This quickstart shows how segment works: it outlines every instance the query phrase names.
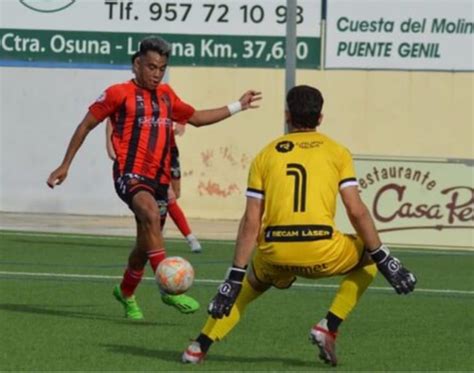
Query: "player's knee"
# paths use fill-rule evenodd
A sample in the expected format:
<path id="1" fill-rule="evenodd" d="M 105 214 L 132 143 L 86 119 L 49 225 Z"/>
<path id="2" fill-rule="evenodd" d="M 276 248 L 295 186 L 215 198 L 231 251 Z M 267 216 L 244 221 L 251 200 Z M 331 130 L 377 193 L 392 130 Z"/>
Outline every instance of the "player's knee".
<path id="1" fill-rule="evenodd" d="M 155 212 L 158 210 L 157 203 L 153 195 L 147 191 L 143 190 L 139 190 L 133 195 L 131 204 L 132 208 L 135 213 L 139 218 L 143 215 L 145 215 L 150 212 Z"/>
<path id="2" fill-rule="evenodd" d="M 144 210 L 139 214 L 138 218 L 145 229 L 146 229 L 160 221 L 160 216 L 157 210 Z"/>
<path id="3" fill-rule="evenodd" d="M 137 218 L 144 230 L 155 229 L 159 228 L 160 224 L 160 212 L 154 199 L 152 204 L 143 204 L 137 207 L 134 211 Z"/>

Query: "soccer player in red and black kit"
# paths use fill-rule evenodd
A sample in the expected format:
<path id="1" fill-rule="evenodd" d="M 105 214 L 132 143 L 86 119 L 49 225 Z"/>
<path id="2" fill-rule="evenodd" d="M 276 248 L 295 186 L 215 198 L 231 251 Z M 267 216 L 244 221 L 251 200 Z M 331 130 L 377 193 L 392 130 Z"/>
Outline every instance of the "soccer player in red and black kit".
<path id="1" fill-rule="evenodd" d="M 186 217 L 177 200 L 180 196 L 181 184 L 181 170 L 179 158 L 179 150 L 175 140 L 175 136 L 171 136 L 171 157 L 168 165 L 169 169 L 168 173 L 170 177 L 167 200 L 157 200 L 161 217 L 161 225 L 162 231 L 168 214 L 173 221 L 186 240 L 193 253 L 200 253 L 202 249 L 200 242 L 192 232 Z M 110 119 L 108 119 L 106 125 L 106 148 L 109 158 L 114 161 L 116 160 L 116 154 L 112 142 L 113 127 Z M 172 134 L 183 135 L 185 127 L 182 125 L 174 124 Z"/>
<path id="2" fill-rule="evenodd" d="M 260 92 L 250 90 L 244 93 L 238 101 L 215 109 L 197 110 L 180 99 L 169 85 L 161 83 L 167 67 L 171 49 L 169 43 L 158 37 L 147 37 L 140 42 L 139 57 L 135 60 L 134 67 L 135 79 L 110 86 L 89 108 L 88 112 L 78 126 L 71 138 L 63 160 L 59 167 L 52 172 L 46 182 L 51 189 L 60 184 L 66 179 L 72 160 L 90 131 L 107 117 L 111 119 L 113 127 L 112 140 L 117 157 L 114 167 L 115 188 L 118 195 L 134 213 L 137 227 L 136 243 L 128 259 L 128 264 L 121 283 L 114 288 L 114 296 L 124 307 L 126 317 L 132 319 L 142 319 L 143 315 L 134 297 L 135 290 L 142 278 L 145 266 L 148 260 L 154 272 L 165 256 L 164 242 L 160 226 L 160 214 L 156 200 L 167 194 L 166 175 L 166 163 L 170 156 L 170 141 L 173 122 L 190 124 L 199 127 L 216 123 L 240 111 L 259 107 L 254 103 L 262 98 Z M 162 293 L 162 301 L 184 313 L 194 313 L 199 307 L 198 302 L 186 295 L 173 295 Z"/>

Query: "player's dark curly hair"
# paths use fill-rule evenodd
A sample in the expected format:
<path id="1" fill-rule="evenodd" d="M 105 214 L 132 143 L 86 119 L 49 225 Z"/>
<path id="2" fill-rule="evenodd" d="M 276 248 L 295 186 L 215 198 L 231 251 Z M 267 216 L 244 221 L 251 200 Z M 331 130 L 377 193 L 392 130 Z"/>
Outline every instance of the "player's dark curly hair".
<path id="1" fill-rule="evenodd" d="M 324 101 L 323 97 L 320 91 L 313 87 L 305 85 L 299 85 L 301 86 L 296 86 L 289 90 L 286 98 L 287 106 L 290 115 L 291 125 L 295 128 L 314 128 L 318 125 L 318 121 L 320 117 Z"/>
<path id="2" fill-rule="evenodd" d="M 139 51 L 135 52 L 131 57 L 131 63 L 134 64 L 135 60 L 139 57 L 140 53 Z"/>
<path id="3" fill-rule="evenodd" d="M 158 36 L 150 36 L 145 38 L 140 42 L 139 55 L 141 56 L 145 55 L 149 51 L 156 52 L 162 56 L 169 58 L 171 54 L 171 45 L 165 40 Z"/>

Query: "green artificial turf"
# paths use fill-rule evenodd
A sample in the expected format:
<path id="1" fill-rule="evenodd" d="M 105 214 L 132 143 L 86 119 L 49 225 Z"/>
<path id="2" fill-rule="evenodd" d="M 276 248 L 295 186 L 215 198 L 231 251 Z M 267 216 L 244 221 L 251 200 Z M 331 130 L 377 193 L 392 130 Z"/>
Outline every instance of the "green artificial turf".
<path id="1" fill-rule="evenodd" d="M 340 363 L 337 368 L 331 368 L 316 359 L 315 349 L 307 340 L 310 327 L 324 316 L 335 292 L 340 278 L 317 281 L 299 280 L 292 289 L 284 291 L 272 289 L 249 306 L 241 322 L 226 339 L 212 347 L 205 362 L 197 366 L 183 365 L 180 361 L 181 354 L 191 339 L 197 336 L 206 319 L 206 307 L 223 277 L 233 255 L 233 244 L 227 241 L 203 241 L 203 254 L 191 254 L 184 240 L 167 240 L 168 255 L 186 256 L 196 269 L 196 281 L 189 294 L 197 298 L 202 307 L 195 315 L 183 315 L 162 303 L 149 269 L 137 292 L 137 299 L 145 315 L 145 321 L 134 322 L 124 319 L 122 308 L 111 296 L 113 285 L 119 282 L 133 240 L 129 238 L 77 235 L 0 231 L 0 322 L 1 326 L 0 371 L 285 371 L 474 371 L 473 269 L 474 257 L 473 252 L 393 249 L 393 253 L 418 275 L 419 283 L 416 292 L 408 296 L 397 296 L 388 286 L 382 277 L 378 277 L 349 318 L 341 327 L 337 346 Z"/>

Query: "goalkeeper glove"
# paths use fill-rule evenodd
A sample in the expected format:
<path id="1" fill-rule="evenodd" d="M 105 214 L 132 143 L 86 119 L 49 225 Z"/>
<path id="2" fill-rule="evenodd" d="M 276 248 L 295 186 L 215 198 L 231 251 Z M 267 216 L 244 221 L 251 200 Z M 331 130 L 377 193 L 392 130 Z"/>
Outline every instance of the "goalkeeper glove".
<path id="1" fill-rule="evenodd" d="M 219 286 L 217 295 L 213 298 L 208 307 L 208 312 L 214 319 L 220 319 L 229 315 L 237 297 L 242 287 L 242 282 L 246 272 L 246 268 L 241 268 L 234 266 L 228 269 L 225 281 Z"/>
<path id="2" fill-rule="evenodd" d="M 414 290 L 417 280 L 414 274 L 404 267 L 398 259 L 390 255 L 390 251 L 385 245 L 381 245 L 378 249 L 370 253 L 372 259 L 376 264 L 378 269 L 395 290 L 399 294 L 408 294 Z"/>

